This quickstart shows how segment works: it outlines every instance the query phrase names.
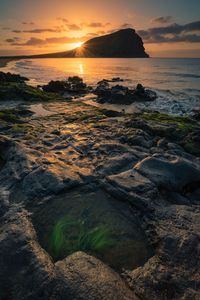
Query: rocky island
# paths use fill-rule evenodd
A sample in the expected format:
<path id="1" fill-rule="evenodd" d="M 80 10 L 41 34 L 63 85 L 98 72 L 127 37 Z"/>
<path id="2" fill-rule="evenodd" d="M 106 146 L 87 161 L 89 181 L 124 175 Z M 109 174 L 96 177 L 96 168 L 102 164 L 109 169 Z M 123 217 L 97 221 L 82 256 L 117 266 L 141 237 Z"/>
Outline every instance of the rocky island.
<path id="1" fill-rule="evenodd" d="M 195 300 L 199 299 L 199 260 L 200 138 L 200 119 L 198 113 L 191 116 L 172 116 L 155 111 L 141 111 L 131 114 L 113 111 L 90 105 L 84 100 L 90 92 L 96 94 L 96 103 L 108 101 L 116 103 L 146 101 L 154 101 L 156 95 L 153 91 L 147 90 L 140 84 L 132 89 L 111 87 L 105 81 L 98 84 L 95 89 L 88 87 L 80 77 L 71 77 L 64 81 L 53 81 L 42 87 L 33 87 L 28 84 L 28 78 L 10 74 L 0 73 L 0 247 L 0 300 L 43 299 L 95 300 L 110 299 L 129 300 L 164 299 Z M 109 81 L 115 84 L 119 79 L 115 79 Z"/>
<path id="2" fill-rule="evenodd" d="M 16 59 L 23 59 L 27 58 L 31 59 L 38 58 L 73 58 L 77 57 L 98 58 L 148 58 L 149 56 L 145 51 L 142 39 L 136 32 L 134 29 L 129 28 L 127 29 L 122 29 L 113 33 L 91 39 L 85 42 L 80 48 L 76 48 L 72 50 L 68 51 L 44 54 L 38 55 L 24 56 L 10 57 L 11 60 Z M 9 57 L 0 57 L 0 60 L 4 60 L 9 61 Z"/>

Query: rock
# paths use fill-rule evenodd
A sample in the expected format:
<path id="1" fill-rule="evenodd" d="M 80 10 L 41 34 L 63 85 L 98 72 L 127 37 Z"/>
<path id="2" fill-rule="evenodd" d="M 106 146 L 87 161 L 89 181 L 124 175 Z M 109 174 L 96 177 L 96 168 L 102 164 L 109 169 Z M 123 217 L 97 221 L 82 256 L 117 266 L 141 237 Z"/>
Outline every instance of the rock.
<path id="1" fill-rule="evenodd" d="M 158 239 L 156 255 L 149 260 L 144 266 L 126 274 L 125 274 L 127 281 L 141 299 L 153 299 L 157 300 L 164 299 L 169 300 L 174 299 L 178 300 L 189 299 L 199 299 L 200 295 L 199 288 L 199 271 L 200 265 L 198 257 L 199 257 L 199 246 L 200 242 L 199 235 L 196 234 L 199 227 L 199 208 L 195 208 L 182 206 L 168 206 L 157 211 L 154 216 L 154 220 L 158 219 L 157 229 Z"/>
<path id="2" fill-rule="evenodd" d="M 134 136 L 132 138 L 128 138 L 128 144 L 133 145 L 135 145 L 146 148 L 151 148 L 153 144 L 152 140 L 145 138 L 145 136 L 143 135 L 138 135 Z"/>
<path id="3" fill-rule="evenodd" d="M 0 147 L 1 155 L 4 161 L 3 167 L 0 173 L 0 186 L 7 190 L 11 189 L 13 185 L 17 183 L 25 177 L 32 169 L 35 163 L 35 162 L 32 155 L 26 155 L 22 146 L 8 138 L 1 136 L 0 137 Z"/>
<path id="4" fill-rule="evenodd" d="M 98 96 L 97 101 L 100 103 L 121 104 L 127 105 L 140 101 L 152 101 L 156 99 L 157 97 L 156 93 L 153 91 L 146 89 L 141 85 L 137 85 L 136 89 L 131 90 L 128 88 L 120 85 L 112 86 L 110 89 L 108 81 L 103 80 L 99 82 L 97 87 L 94 91 L 94 93 Z"/>
<path id="5" fill-rule="evenodd" d="M 152 191 L 155 187 L 153 183 L 148 179 L 133 169 L 132 169 L 116 175 L 108 176 L 107 179 L 112 185 L 116 186 L 120 189 L 123 189 L 131 192 L 132 191 L 138 194 L 147 194 L 147 193 Z"/>
<path id="6" fill-rule="evenodd" d="M 136 170 L 144 176 L 148 178 L 158 186 L 164 189 L 181 192 L 188 186 L 195 182 L 200 182 L 200 168 L 199 164 L 190 161 L 176 156 L 162 157 L 160 154 L 157 158 L 157 155 L 155 155 L 146 158 L 140 162 L 135 166 L 135 170 Z"/>
<path id="7" fill-rule="evenodd" d="M 9 71 L 8 73 L 0 72 L 0 82 L 13 82 L 24 83 L 25 81 L 29 81 L 29 79 L 25 77 L 21 76 L 17 74 L 11 74 Z"/>
<path id="8" fill-rule="evenodd" d="M 78 252 L 55 264 L 58 268 L 58 274 L 67 281 L 71 288 L 74 292 L 73 299 L 85 299 L 89 300 L 98 299 L 100 300 L 105 299 L 118 299 L 123 300 L 130 299 L 138 299 L 131 290 L 129 290 L 118 274 L 117 274 L 112 270 L 97 259 L 82 252 Z"/>
<path id="9" fill-rule="evenodd" d="M 73 95 L 80 94 L 84 94 L 88 92 L 90 90 L 86 87 L 88 86 L 83 82 L 83 79 L 77 76 L 73 76 L 75 77 L 69 77 L 67 80 L 63 81 L 50 81 L 46 86 L 45 84 L 42 88 L 45 92 L 58 93 L 65 94 Z"/>
<path id="10" fill-rule="evenodd" d="M 114 117 L 119 117 L 123 116 L 123 113 L 112 110 L 108 110 L 104 109 L 102 111 L 104 115 L 106 115 L 107 117 L 116 118 Z"/>
<path id="11" fill-rule="evenodd" d="M 168 142 L 167 139 L 163 138 L 159 139 L 157 143 L 157 147 L 164 148 L 166 149 L 167 147 Z"/>
<path id="12" fill-rule="evenodd" d="M 128 299 L 139 300 L 121 278 L 115 272 L 98 260 L 81 252 L 76 253 L 61 261 L 54 264 L 49 256 L 41 247 L 38 243 L 34 229 L 31 223 L 27 212 L 18 208 L 12 208 L 1 220 L 0 245 L 0 265 L 1 299 L 11 299 L 16 300 L 27 299 L 31 299 L 35 300 L 40 299 L 47 300 L 51 299 L 60 300 L 64 299 L 75 300 L 86 300 L 115 299 L 124 300 Z"/>
<path id="13" fill-rule="evenodd" d="M 50 133 L 56 135 L 61 135 L 61 131 L 57 129 L 54 130 Z"/>
<path id="14" fill-rule="evenodd" d="M 73 172 L 69 167 L 68 170 L 64 164 L 59 164 L 53 165 L 42 166 L 31 172 L 24 178 L 22 185 L 23 193 L 30 199 L 37 197 L 43 197 L 53 193 L 56 194 L 65 189 L 69 189 L 83 183 L 83 182 L 78 172 Z"/>
<path id="15" fill-rule="evenodd" d="M 124 80 L 122 78 L 118 77 L 113 77 L 115 78 L 112 78 L 111 82 L 123 82 Z"/>

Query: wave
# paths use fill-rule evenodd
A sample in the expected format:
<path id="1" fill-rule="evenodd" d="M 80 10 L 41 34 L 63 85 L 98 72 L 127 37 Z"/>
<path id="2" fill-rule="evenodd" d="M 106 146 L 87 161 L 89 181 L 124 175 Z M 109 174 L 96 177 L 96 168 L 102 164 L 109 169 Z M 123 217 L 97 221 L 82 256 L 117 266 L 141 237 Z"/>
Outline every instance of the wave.
<path id="1" fill-rule="evenodd" d="M 198 74 L 186 73 L 182 73 L 166 72 L 158 72 L 157 74 L 163 75 L 166 76 L 173 76 L 185 78 L 194 78 L 199 79 L 200 77 L 200 75 Z"/>

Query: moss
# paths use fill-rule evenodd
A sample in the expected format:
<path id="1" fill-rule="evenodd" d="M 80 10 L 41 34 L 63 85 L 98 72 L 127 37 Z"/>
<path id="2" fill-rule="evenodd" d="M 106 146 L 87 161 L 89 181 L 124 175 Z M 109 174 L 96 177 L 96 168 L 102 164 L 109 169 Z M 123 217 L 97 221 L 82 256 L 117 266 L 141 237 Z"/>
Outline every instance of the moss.
<path id="1" fill-rule="evenodd" d="M 27 126 L 22 124 L 18 125 L 19 124 L 16 124 L 12 126 L 12 130 L 16 132 L 17 133 L 23 133 L 27 130 Z"/>
<path id="2" fill-rule="evenodd" d="M 166 114 L 157 112 L 145 112 L 139 115 L 142 119 L 146 121 L 152 126 L 158 126 L 162 127 L 163 131 L 167 131 L 172 132 L 174 137 L 183 137 L 190 132 L 195 129 L 199 128 L 199 124 L 195 120 L 188 117 L 170 116 Z M 171 129 L 173 130 L 169 130 L 169 128 Z"/>
<path id="3" fill-rule="evenodd" d="M 15 123 L 17 122 L 19 118 L 16 115 L 16 111 L 13 109 L 6 109 L 1 111 L 0 112 L 0 120 L 2 120 L 8 122 Z"/>
<path id="4" fill-rule="evenodd" d="M 168 139 L 176 142 L 182 146 L 188 152 L 195 155 L 200 156 L 200 146 L 198 140 L 196 143 L 192 138 L 192 134 L 200 131 L 200 126 L 199 122 L 195 119 L 187 117 L 174 116 L 170 116 L 166 114 L 157 112 L 144 112 L 138 115 L 141 119 L 145 120 L 156 135 L 161 136 L 167 137 Z"/>
<path id="5" fill-rule="evenodd" d="M 108 227 L 104 225 L 90 229 L 88 229 L 84 221 L 78 220 L 73 220 L 66 217 L 55 224 L 50 240 L 49 247 L 49 252 L 55 260 L 65 256 L 69 255 L 77 251 L 83 251 L 91 253 L 95 253 L 97 254 L 105 251 L 107 248 L 112 246 L 113 244 Z"/>
<path id="6" fill-rule="evenodd" d="M 0 85 L 0 101 L 4 101 L 15 100 L 20 101 L 18 100 L 31 101 L 46 101 L 55 100 L 55 94 L 48 93 L 41 90 L 39 88 L 30 86 L 25 83 L 7 82 L 1 82 Z M 57 95 L 56 96 L 56 100 L 62 99 L 61 98 L 61 97 Z"/>

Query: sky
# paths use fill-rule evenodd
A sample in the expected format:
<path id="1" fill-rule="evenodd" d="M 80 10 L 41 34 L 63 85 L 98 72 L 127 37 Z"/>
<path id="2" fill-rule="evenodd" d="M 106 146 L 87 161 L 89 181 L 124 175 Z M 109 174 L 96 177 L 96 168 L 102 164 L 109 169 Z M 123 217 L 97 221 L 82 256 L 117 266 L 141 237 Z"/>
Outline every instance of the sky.
<path id="1" fill-rule="evenodd" d="M 134 28 L 143 39 L 146 51 L 153 57 L 200 57 L 200 0 L 94 0 L 0 0 L 0 55 L 10 55 L 37 54 L 63 51 L 71 49 L 81 45 L 81 43 L 93 37 L 110 33 L 123 28 Z"/>

